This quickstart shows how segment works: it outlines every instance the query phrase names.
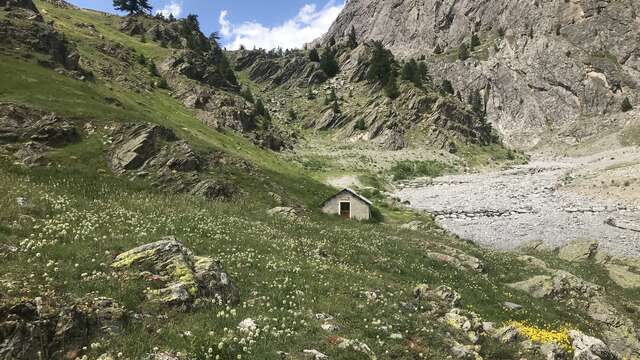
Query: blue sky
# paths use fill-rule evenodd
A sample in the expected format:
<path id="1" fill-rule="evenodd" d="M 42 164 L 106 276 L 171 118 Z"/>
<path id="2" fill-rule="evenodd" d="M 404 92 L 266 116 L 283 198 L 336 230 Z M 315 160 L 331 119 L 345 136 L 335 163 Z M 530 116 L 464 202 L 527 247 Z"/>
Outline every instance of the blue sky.
<path id="1" fill-rule="evenodd" d="M 166 14 L 172 13 L 178 17 L 183 17 L 190 13 L 198 14 L 202 30 L 207 35 L 214 31 L 219 31 L 223 38 L 222 44 L 230 48 L 238 48 L 241 44 L 247 47 L 272 48 L 278 47 L 289 48 L 300 47 L 304 44 L 322 35 L 338 15 L 344 4 L 344 0 L 205 0 L 150 0 L 155 12 L 162 11 Z M 111 0 L 71 0 L 70 2 L 78 6 L 110 12 L 114 12 Z"/>

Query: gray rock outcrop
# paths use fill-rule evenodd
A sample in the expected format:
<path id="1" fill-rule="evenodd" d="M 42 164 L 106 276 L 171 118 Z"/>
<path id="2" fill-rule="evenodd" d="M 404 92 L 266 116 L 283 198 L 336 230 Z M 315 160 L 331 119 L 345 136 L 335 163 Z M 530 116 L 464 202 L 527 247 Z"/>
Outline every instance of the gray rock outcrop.
<path id="1" fill-rule="evenodd" d="M 0 104 L 0 154 L 5 153 L 26 165 L 30 166 L 45 165 L 49 164 L 46 154 L 54 148 L 74 143 L 80 140 L 80 134 L 74 124 L 52 113 L 45 113 L 28 107 L 11 104 Z"/>
<path id="2" fill-rule="evenodd" d="M 140 177 L 149 177 L 156 187 L 178 193 L 188 193 L 210 199 L 227 199 L 236 194 L 238 190 L 232 184 L 219 178 L 212 177 L 209 172 L 214 170 L 217 160 L 210 154 L 198 155 L 188 143 L 179 139 L 172 130 L 156 125 L 144 123 L 130 123 L 118 126 L 113 132 L 111 145 L 107 151 L 107 161 L 112 171 L 117 174 L 127 174 Z"/>
<path id="3" fill-rule="evenodd" d="M 81 356 L 91 340 L 94 336 L 121 332 L 126 317 L 125 310 L 112 299 L 104 298 L 93 298 L 70 305 L 45 304 L 41 298 L 30 301 L 25 301 L 14 304 L 0 305 L 0 359 L 21 360 L 44 359 L 50 360 L 67 359 L 73 359 Z"/>

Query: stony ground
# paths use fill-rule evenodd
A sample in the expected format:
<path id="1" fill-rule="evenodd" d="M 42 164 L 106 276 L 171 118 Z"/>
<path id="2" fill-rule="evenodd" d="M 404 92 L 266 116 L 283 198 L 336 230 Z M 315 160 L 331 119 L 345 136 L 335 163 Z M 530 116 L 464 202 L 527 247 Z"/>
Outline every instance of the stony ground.
<path id="1" fill-rule="evenodd" d="M 462 237 L 483 245 L 507 250 L 516 248 L 532 241 L 541 241 L 548 246 L 556 247 L 575 240 L 598 240 L 600 248 L 614 255 L 640 256 L 640 208 L 638 182 L 640 175 L 640 154 L 637 148 L 624 148 L 617 150 L 579 158 L 535 158 L 527 165 L 519 166 L 506 170 L 479 174 L 446 176 L 433 179 L 418 179 L 398 185 L 396 195 L 403 200 L 410 201 L 411 207 L 433 213 L 442 226 Z"/>

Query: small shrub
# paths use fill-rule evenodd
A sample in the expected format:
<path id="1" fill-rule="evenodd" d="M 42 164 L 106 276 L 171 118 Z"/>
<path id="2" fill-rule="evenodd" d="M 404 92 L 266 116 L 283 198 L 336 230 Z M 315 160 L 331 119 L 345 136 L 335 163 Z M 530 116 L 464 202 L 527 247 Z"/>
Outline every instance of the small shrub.
<path id="1" fill-rule="evenodd" d="M 153 61 L 149 61 L 147 66 L 148 68 L 149 73 L 153 76 L 159 76 L 159 73 L 157 68 L 154 62 Z"/>
<path id="2" fill-rule="evenodd" d="M 394 77 L 388 81 L 384 87 L 384 91 L 386 96 L 392 99 L 395 99 L 400 96 L 400 92 L 398 88 L 396 78 Z"/>
<path id="3" fill-rule="evenodd" d="M 370 218 L 370 222 L 375 223 L 380 223 L 384 222 L 384 217 L 382 213 L 377 207 L 373 206 L 372 205 L 370 212 L 371 217 Z"/>
<path id="4" fill-rule="evenodd" d="M 429 161 L 420 161 L 404 160 L 396 163 L 390 170 L 390 172 L 394 180 L 404 180 L 419 177 L 434 177 L 441 176 L 445 171 L 449 169 L 449 166 L 440 162 L 428 160 Z"/>
<path id="5" fill-rule="evenodd" d="M 621 105 L 621 109 L 624 113 L 625 112 L 632 110 L 633 108 L 630 101 L 628 97 L 627 98 L 626 96 Z"/>
<path id="6" fill-rule="evenodd" d="M 366 126 L 365 122 L 363 118 L 361 118 L 357 120 L 355 126 L 354 124 L 354 129 L 357 130 L 362 131 L 366 130 Z"/>
<path id="7" fill-rule="evenodd" d="M 468 46 L 464 43 L 462 43 L 459 48 L 458 53 L 458 59 L 462 61 L 467 60 L 469 57 L 470 56 Z"/>
<path id="8" fill-rule="evenodd" d="M 145 55 L 141 53 L 137 55 L 136 61 L 141 65 L 146 65 L 147 61 L 146 57 L 144 56 Z"/>
<path id="9" fill-rule="evenodd" d="M 309 52 L 309 60 L 313 62 L 320 62 L 320 57 L 318 52 L 316 48 L 312 48 Z"/>
<path id="10" fill-rule="evenodd" d="M 471 38 L 471 49 L 473 49 L 476 47 L 481 45 L 480 39 L 479 39 L 478 35 L 474 33 Z"/>
<path id="11" fill-rule="evenodd" d="M 453 88 L 452 83 L 448 80 L 446 79 L 442 81 L 441 90 L 444 94 L 447 94 L 454 95 L 455 92 Z"/>
<path id="12" fill-rule="evenodd" d="M 249 87 L 245 87 L 241 90 L 240 94 L 245 100 L 251 103 L 254 103 L 254 98 L 250 88 Z"/>
<path id="13" fill-rule="evenodd" d="M 169 89 L 169 86 L 166 80 L 167 79 L 162 78 L 158 83 L 158 87 L 162 89 Z"/>

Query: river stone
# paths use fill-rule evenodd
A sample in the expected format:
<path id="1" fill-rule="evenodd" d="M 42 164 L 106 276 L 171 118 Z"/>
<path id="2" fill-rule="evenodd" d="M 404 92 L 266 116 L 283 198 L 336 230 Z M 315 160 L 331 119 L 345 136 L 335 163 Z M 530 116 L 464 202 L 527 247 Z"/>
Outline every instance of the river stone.
<path id="1" fill-rule="evenodd" d="M 594 257 L 597 251 L 598 247 L 598 242 L 594 241 L 579 240 L 570 243 L 559 249 L 558 257 L 564 260 L 572 262 L 578 261 L 582 261 L 590 259 Z"/>
<path id="2" fill-rule="evenodd" d="M 111 266 L 116 269 L 127 270 L 134 270 L 155 276 L 165 284 L 164 288 L 146 290 L 146 294 L 150 301 L 172 306 L 185 305 L 191 305 L 197 298 L 215 298 L 227 303 L 236 304 L 239 300 L 239 293 L 227 274 L 222 268 L 220 263 L 209 257 L 194 256 L 192 252 L 173 237 L 167 237 L 157 242 L 143 245 L 118 255 Z"/>

